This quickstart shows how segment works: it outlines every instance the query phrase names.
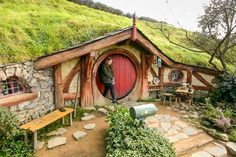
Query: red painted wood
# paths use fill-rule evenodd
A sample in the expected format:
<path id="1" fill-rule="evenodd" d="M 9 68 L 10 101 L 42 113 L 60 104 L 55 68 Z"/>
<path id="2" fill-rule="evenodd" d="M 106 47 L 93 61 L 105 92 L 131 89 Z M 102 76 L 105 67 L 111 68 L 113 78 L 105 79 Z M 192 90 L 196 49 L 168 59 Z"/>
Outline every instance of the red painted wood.
<path id="1" fill-rule="evenodd" d="M 119 99 L 123 98 L 129 94 L 131 92 L 135 85 L 137 77 L 136 71 L 134 65 L 131 60 L 127 57 L 123 55 L 119 54 L 115 54 L 110 56 L 113 58 L 113 62 L 112 66 L 115 78 L 115 88 L 116 98 Z M 104 86 L 101 81 L 100 78 L 99 72 L 97 72 L 96 80 L 97 86 L 100 92 L 103 93 L 104 89 Z M 108 97 L 111 98 L 110 96 L 110 92 L 108 92 Z"/>

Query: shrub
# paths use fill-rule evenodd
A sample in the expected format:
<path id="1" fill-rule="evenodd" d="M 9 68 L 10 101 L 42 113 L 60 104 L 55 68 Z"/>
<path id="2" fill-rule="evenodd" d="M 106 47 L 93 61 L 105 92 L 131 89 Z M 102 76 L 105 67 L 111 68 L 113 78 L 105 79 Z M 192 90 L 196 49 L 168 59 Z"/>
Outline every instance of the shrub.
<path id="1" fill-rule="evenodd" d="M 235 112 L 236 110 L 236 106 L 235 108 L 236 100 L 236 75 L 226 74 L 226 73 L 224 74 L 219 76 L 216 80 L 216 86 L 215 86 L 210 94 L 210 97 L 213 104 L 219 104 L 219 102 L 224 104 L 224 107 L 231 107 Z"/>
<path id="2" fill-rule="evenodd" d="M 0 156 L 9 157 L 28 157 L 33 156 L 33 150 L 31 146 L 29 146 L 25 140 L 26 139 L 25 132 L 18 127 L 18 122 L 17 120 L 6 108 L 0 107 Z"/>
<path id="3" fill-rule="evenodd" d="M 147 127 L 138 121 L 132 119 L 128 112 L 126 108 L 118 108 L 115 112 L 108 114 L 108 120 L 110 124 L 108 131 L 107 144 L 107 149 L 106 147 L 107 152 L 106 157 L 139 157 L 143 156 L 148 157 L 152 157 L 156 156 L 161 157 L 174 157 L 175 153 L 173 148 L 166 138 L 163 137 L 155 130 Z"/>
<path id="4" fill-rule="evenodd" d="M 236 128 L 235 128 L 231 130 L 229 136 L 230 141 L 232 141 L 236 142 Z"/>
<path id="5" fill-rule="evenodd" d="M 225 132 L 226 132 L 230 129 L 232 125 L 231 122 L 231 118 L 233 114 L 233 112 L 230 108 L 222 109 L 218 107 L 215 107 L 211 104 L 209 99 L 206 99 L 205 109 L 202 111 L 201 124 L 207 127 L 219 129 Z"/>

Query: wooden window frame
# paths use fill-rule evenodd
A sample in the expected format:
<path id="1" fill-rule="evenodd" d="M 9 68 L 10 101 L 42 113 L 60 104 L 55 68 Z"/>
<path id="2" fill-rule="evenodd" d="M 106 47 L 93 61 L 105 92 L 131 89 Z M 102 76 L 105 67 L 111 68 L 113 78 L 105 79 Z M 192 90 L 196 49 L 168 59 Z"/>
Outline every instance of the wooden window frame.
<path id="1" fill-rule="evenodd" d="M 168 75 L 168 78 L 171 83 L 181 83 L 184 79 L 184 74 L 182 70 L 178 69 L 171 69 L 171 70 Z M 174 81 L 172 80 L 171 73 L 175 71 L 180 71 L 182 74 L 182 78 L 178 79 L 180 80 Z"/>

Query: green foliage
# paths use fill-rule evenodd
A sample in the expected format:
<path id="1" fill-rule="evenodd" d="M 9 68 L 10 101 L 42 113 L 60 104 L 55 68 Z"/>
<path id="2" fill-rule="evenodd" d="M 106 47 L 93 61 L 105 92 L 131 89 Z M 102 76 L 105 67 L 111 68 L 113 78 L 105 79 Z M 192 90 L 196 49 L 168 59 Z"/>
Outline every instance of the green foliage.
<path id="1" fill-rule="evenodd" d="M 27 138 L 25 132 L 18 127 L 18 122 L 17 120 L 6 108 L 0 107 L 0 156 L 9 157 L 28 157 L 33 156 L 33 151 L 32 147 L 24 140 Z"/>
<path id="2" fill-rule="evenodd" d="M 204 110 L 202 112 L 202 116 L 201 121 L 202 125 L 203 125 L 210 128 L 215 128 L 224 132 L 226 132 L 232 127 L 231 120 L 233 113 L 232 109 L 228 108 L 224 109 L 218 107 L 214 107 L 214 106 L 210 104 L 210 100 L 208 99 L 206 99 L 206 102 Z"/>
<path id="3" fill-rule="evenodd" d="M 236 128 L 235 128 L 231 130 L 229 136 L 229 140 L 232 141 L 236 142 Z"/>
<path id="4" fill-rule="evenodd" d="M 107 145 L 107 152 L 106 157 L 139 157 L 143 156 L 148 157 L 174 157 L 175 153 L 173 148 L 166 138 L 163 137 L 155 130 L 147 127 L 138 121 L 137 120 L 133 120 L 129 114 L 128 109 L 121 107 L 114 112 L 108 115 L 108 119 L 110 126 L 108 130 Z"/>
<path id="5" fill-rule="evenodd" d="M 227 107 L 232 107 L 233 110 L 236 111 L 236 106 L 235 108 L 236 100 L 236 75 L 226 74 L 226 73 L 222 75 L 220 75 L 217 79 L 216 86 L 215 86 L 210 94 L 211 100 L 213 104 L 218 104 L 219 102 L 225 104 L 224 106 Z"/>
<path id="6" fill-rule="evenodd" d="M 64 0 L 47 0 L 49 1 L 39 0 L 35 1 L 29 0 L 22 0 L 14 1 L 2 0 L 0 3 L 0 55 L 1 59 L 0 64 L 12 62 L 20 62 L 28 60 L 33 60 L 43 55 L 48 54 L 77 45 L 81 43 L 103 35 L 109 32 L 130 26 L 131 26 L 132 20 L 128 18 L 93 9 Z M 206 67 L 211 67 L 208 62 L 210 56 L 206 54 L 202 53 L 201 54 L 192 52 L 178 47 L 171 44 L 166 40 L 161 32 L 156 28 L 160 27 L 160 23 L 155 23 L 143 21 L 137 21 L 137 25 L 140 30 L 169 57 L 178 62 Z M 184 32 L 170 25 L 167 26 L 175 31 L 173 35 L 177 41 L 183 41 L 185 37 Z M 219 66 L 219 61 L 216 61 Z"/>

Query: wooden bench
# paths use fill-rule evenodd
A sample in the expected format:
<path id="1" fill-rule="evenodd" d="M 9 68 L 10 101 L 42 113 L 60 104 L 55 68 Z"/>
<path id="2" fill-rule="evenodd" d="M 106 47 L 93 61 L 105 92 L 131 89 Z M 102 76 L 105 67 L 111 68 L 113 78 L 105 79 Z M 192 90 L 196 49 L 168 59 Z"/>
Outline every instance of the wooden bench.
<path id="1" fill-rule="evenodd" d="M 58 109 L 50 113 L 38 118 L 31 121 L 25 124 L 20 126 L 20 128 L 27 130 L 29 130 L 33 132 L 33 143 L 34 149 L 36 149 L 37 139 L 37 131 L 42 128 L 60 119 L 62 119 L 62 123 L 64 124 L 64 117 L 69 114 L 69 123 L 71 127 L 72 125 L 72 112 L 75 110 L 71 108 L 65 108 L 65 111 L 63 112 L 59 111 Z"/>

